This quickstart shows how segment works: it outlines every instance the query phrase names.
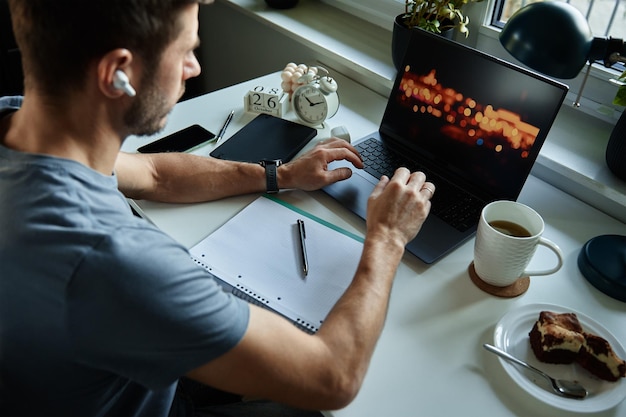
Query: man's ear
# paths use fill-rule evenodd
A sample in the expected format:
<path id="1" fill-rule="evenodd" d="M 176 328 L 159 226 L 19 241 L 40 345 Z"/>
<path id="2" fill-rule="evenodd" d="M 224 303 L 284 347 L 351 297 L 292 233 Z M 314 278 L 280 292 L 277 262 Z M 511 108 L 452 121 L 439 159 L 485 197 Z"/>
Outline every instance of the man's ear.
<path id="1" fill-rule="evenodd" d="M 133 58 L 132 53 L 126 49 L 120 48 L 111 51 L 102 57 L 98 62 L 97 68 L 98 86 L 102 94 L 110 98 L 118 98 L 125 94 L 131 97 L 135 95 L 135 91 L 132 85 L 133 74 L 135 74 L 131 65 Z"/>

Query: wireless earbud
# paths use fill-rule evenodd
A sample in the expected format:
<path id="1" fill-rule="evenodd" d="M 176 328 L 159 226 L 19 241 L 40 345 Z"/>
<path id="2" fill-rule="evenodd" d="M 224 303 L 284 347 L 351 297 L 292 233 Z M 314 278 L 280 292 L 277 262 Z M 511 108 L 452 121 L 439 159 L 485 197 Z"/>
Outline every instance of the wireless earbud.
<path id="1" fill-rule="evenodd" d="M 127 94 L 128 96 L 132 97 L 136 95 L 136 91 L 131 85 L 127 76 L 124 72 L 120 70 L 116 70 L 114 74 L 113 86 L 117 89 L 121 90 Z"/>

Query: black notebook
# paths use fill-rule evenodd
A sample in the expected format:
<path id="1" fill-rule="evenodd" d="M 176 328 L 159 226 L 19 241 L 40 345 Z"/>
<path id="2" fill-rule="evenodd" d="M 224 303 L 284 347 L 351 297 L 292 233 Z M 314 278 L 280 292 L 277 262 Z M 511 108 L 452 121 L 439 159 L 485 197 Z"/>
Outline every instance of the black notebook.
<path id="1" fill-rule="evenodd" d="M 318 130 L 314 128 L 266 114 L 260 114 L 232 136 L 225 142 L 213 150 L 210 155 L 216 158 L 236 161 L 257 163 L 262 160 L 274 160 L 279 159 L 283 162 L 288 162 L 312 139 L 316 136 Z"/>

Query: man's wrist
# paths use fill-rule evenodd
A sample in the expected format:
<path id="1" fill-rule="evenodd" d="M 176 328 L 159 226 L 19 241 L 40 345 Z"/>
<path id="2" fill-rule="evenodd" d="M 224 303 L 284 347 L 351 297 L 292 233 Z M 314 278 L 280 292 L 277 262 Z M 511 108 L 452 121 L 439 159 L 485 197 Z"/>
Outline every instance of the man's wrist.
<path id="1" fill-rule="evenodd" d="M 385 257 L 392 259 L 398 256 L 398 262 L 404 253 L 405 247 L 407 243 L 401 236 L 401 234 L 389 232 L 390 231 L 385 232 L 376 230 L 367 230 L 365 238 L 367 245 L 378 250 L 386 251 Z"/>
<path id="2" fill-rule="evenodd" d="M 274 160 L 263 160 L 258 163 L 265 168 L 266 184 L 266 192 L 271 194 L 279 192 L 278 178 L 278 174 L 277 169 L 283 162 L 279 159 Z"/>

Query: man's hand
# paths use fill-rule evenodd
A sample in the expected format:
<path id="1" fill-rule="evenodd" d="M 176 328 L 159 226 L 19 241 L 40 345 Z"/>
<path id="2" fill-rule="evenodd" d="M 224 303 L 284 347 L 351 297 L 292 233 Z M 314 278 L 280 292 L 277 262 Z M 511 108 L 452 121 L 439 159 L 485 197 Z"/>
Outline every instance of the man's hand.
<path id="1" fill-rule="evenodd" d="M 430 201 L 435 191 L 435 185 L 427 181 L 425 175 L 421 172 L 410 173 L 407 168 L 399 168 L 390 180 L 387 176 L 383 176 L 369 197 L 367 215 L 367 237 L 374 237 L 395 243 L 403 247 L 416 236 L 429 213 L 431 205 Z"/>
<path id="2" fill-rule="evenodd" d="M 336 138 L 332 138 L 318 143 L 314 148 L 295 160 L 281 166 L 278 171 L 278 182 L 281 189 L 295 188 L 307 191 L 316 190 L 335 182 L 349 178 L 352 174 L 351 168 L 343 167 L 332 170 L 328 170 L 328 163 L 339 160 L 346 160 L 353 164 L 356 168 L 363 169 L 363 163 L 357 150 L 346 141 Z"/>

